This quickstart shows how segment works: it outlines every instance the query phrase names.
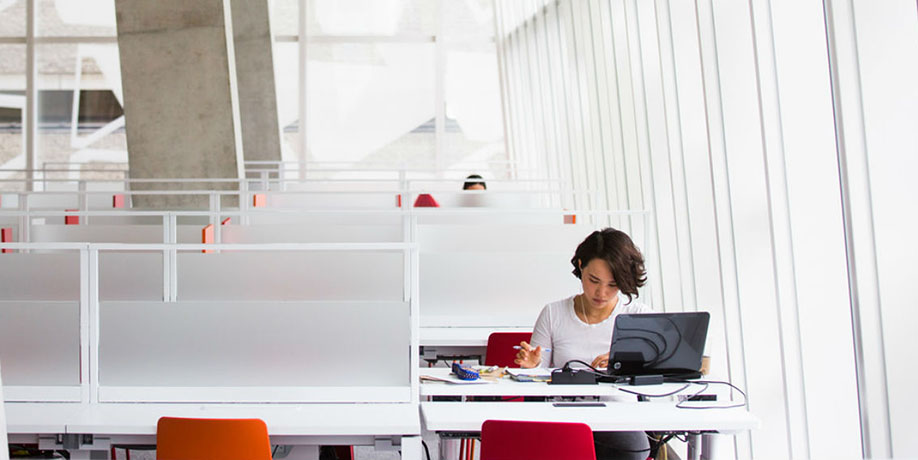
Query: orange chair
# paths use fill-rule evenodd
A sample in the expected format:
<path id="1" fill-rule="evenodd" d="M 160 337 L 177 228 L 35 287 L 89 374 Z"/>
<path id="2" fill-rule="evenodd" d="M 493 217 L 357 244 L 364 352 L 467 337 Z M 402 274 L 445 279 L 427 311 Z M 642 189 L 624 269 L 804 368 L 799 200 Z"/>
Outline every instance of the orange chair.
<path id="1" fill-rule="evenodd" d="M 592 431 L 588 425 L 580 423 L 544 422 L 488 420 L 483 423 L 481 431 L 481 445 L 480 460 L 596 460 Z"/>
<path id="2" fill-rule="evenodd" d="M 528 332 L 494 332 L 489 335 L 484 364 L 487 366 L 493 366 L 510 367 L 515 368 L 520 367 L 513 362 L 518 351 L 512 347 L 518 345 L 523 341 L 530 342 L 532 333 Z"/>
<path id="3" fill-rule="evenodd" d="M 157 425 L 157 460 L 271 460 L 272 454 L 266 424 L 261 419 L 202 419 L 161 417 Z"/>

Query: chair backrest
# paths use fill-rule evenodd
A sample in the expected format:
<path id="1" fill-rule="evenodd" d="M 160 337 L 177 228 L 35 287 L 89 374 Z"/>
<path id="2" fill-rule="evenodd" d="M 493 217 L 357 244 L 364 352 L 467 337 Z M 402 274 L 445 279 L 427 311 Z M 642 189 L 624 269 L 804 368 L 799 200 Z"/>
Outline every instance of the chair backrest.
<path id="1" fill-rule="evenodd" d="M 157 431 L 157 460 L 271 460 L 271 447 L 265 422 L 259 419 L 200 419 L 163 417 L 158 420 Z"/>
<path id="2" fill-rule="evenodd" d="M 418 195 L 414 203 L 414 207 L 439 207 L 439 203 L 434 198 L 431 194 L 423 193 Z"/>
<path id="3" fill-rule="evenodd" d="M 487 420 L 482 424 L 480 460 L 596 460 L 592 432 L 588 425 L 579 423 Z"/>
<path id="4" fill-rule="evenodd" d="M 518 351 L 512 347 L 518 345 L 523 341 L 530 342 L 532 333 L 528 332 L 494 332 L 489 335 L 484 364 L 488 366 L 520 367 L 513 362 Z"/>

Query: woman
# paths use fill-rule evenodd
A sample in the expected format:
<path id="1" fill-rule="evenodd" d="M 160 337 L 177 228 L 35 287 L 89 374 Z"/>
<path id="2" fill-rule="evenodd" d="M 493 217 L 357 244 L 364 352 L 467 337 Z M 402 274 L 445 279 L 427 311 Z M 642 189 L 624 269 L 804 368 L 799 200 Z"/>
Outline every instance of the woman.
<path id="1" fill-rule="evenodd" d="M 574 275 L 581 280 L 583 292 L 545 306 L 537 319 L 530 343 L 521 342 L 515 361 L 522 367 L 560 367 L 572 360 L 585 361 L 595 367 L 607 367 L 613 325 L 616 315 L 623 313 L 650 313 L 650 308 L 632 300 L 639 295 L 638 290 L 646 281 L 643 256 L 626 233 L 610 228 L 592 233 L 578 246 L 571 261 Z M 649 444 L 644 432 L 595 432 L 594 437 L 597 459 L 646 459 L 649 452 Z"/>

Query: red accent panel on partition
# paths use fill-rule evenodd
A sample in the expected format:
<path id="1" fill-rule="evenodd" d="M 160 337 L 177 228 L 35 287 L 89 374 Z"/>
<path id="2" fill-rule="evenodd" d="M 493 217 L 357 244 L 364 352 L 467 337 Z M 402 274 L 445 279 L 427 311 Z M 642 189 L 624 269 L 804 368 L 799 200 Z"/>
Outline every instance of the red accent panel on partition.
<path id="1" fill-rule="evenodd" d="M 2 228 L 0 231 L 0 242 L 13 242 L 13 228 Z M 4 248 L 1 253 L 8 253 L 13 252 L 13 250 Z"/>
<path id="2" fill-rule="evenodd" d="M 125 206 L 125 196 L 122 194 L 115 194 L 114 196 L 113 194 L 112 207 L 115 208 L 124 208 Z"/>
<path id="3" fill-rule="evenodd" d="M 203 228 L 202 233 L 202 243 L 206 244 L 210 244 L 214 243 L 214 224 L 209 224 Z M 201 251 L 204 253 L 210 253 L 214 251 L 205 249 Z"/>
<path id="4" fill-rule="evenodd" d="M 402 206 L 402 198 L 401 194 L 397 194 L 396 197 L 397 207 L 401 208 Z"/>
<path id="5" fill-rule="evenodd" d="M 414 204 L 414 207 L 439 207 L 438 203 L 431 194 L 424 193 L 419 195 L 418 196 Z"/>
<path id="6" fill-rule="evenodd" d="M 567 214 L 565 215 L 564 216 L 564 224 L 576 224 L 577 222 L 576 215 L 574 214 Z"/>
<path id="7" fill-rule="evenodd" d="M 79 220 L 79 216 L 71 215 L 65 215 L 65 224 L 68 225 L 79 225 L 80 221 Z M 77 209 L 65 209 L 65 211 L 70 212 L 76 212 L 79 210 Z"/>
<path id="8" fill-rule="evenodd" d="M 253 207 L 266 207 L 266 195 L 264 194 L 254 194 L 253 197 Z"/>

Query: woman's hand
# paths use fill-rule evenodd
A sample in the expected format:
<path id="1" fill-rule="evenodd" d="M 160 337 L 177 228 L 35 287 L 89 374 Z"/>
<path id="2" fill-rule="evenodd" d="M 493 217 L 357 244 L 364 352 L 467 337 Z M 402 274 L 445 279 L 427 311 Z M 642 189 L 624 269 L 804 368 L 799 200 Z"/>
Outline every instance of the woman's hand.
<path id="1" fill-rule="evenodd" d="M 605 353 L 596 357 L 591 364 L 592 367 L 597 368 L 607 368 L 609 360 L 609 353 Z"/>
<path id="2" fill-rule="evenodd" d="M 520 344 L 520 349 L 517 354 L 514 362 L 524 368 L 533 368 L 538 366 L 541 362 L 541 352 L 542 350 L 540 346 L 534 348 L 523 340 Z"/>

